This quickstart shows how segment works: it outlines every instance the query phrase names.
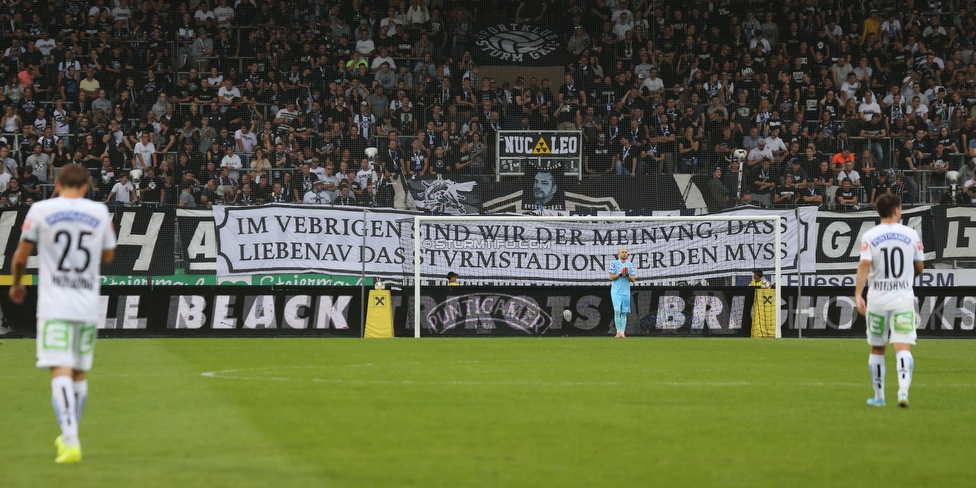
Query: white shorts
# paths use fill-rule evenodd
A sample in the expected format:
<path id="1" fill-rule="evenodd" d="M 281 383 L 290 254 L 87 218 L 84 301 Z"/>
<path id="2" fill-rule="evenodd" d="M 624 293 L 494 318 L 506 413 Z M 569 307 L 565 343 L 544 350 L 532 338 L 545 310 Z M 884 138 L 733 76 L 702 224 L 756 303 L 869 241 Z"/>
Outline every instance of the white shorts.
<path id="1" fill-rule="evenodd" d="M 95 343 L 97 336 L 97 326 L 95 322 L 90 323 L 52 319 L 37 319 L 37 368 L 69 367 L 77 371 L 89 371 L 92 367 Z"/>
<path id="2" fill-rule="evenodd" d="M 887 342 L 915 345 L 917 336 L 915 325 L 915 313 L 913 309 L 901 310 L 872 310 L 869 306 L 866 317 L 867 339 L 869 345 L 877 347 L 885 346 Z"/>

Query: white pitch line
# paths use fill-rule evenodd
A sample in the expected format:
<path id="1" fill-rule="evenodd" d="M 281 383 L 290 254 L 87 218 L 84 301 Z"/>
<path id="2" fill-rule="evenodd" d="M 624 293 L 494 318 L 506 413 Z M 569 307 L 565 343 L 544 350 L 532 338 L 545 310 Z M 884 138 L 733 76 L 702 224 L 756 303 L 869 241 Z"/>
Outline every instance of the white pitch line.
<path id="1" fill-rule="evenodd" d="M 615 382 L 581 382 L 510 381 L 445 381 L 423 380 L 369 380 L 334 378 L 303 378 L 244 376 L 231 373 L 246 371 L 267 371 L 267 368 L 248 368 L 246 369 L 234 369 L 201 373 L 201 376 L 216 379 L 251 381 L 289 381 L 340 384 L 371 384 L 417 386 L 438 385 L 461 386 L 526 386 L 530 387 L 553 386 L 561 387 L 596 386 L 656 386 L 679 387 L 730 387 L 753 386 L 761 387 L 782 386 L 815 387 L 862 387 L 864 383 L 842 382 L 785 382 L 779 383 L 769 382 L 731 381 L 661 381 Z M 962 384 L 931 385 L 945 387 L 974 387 L 976 384 Z M 927 385 L 915 385 L 923 388 Z"/>

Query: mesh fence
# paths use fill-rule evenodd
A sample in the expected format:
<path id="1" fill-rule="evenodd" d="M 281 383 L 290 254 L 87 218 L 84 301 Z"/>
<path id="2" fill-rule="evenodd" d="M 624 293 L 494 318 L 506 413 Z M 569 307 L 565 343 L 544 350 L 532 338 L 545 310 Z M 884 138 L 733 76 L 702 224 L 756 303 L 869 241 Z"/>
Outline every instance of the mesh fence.
<path id="1" fill-rule="evenodd" d="M 784 207 L 811 205 L 843 211 L 866 207 L 879 193 L 896 192 L 909 204 L 969 205 L 975 197 L 965 192 L 973 167 L 971 107 L 976 100 L 972 55 L 976 20 L 964 2 L 930 2 L 912 10 L 889 2 L 669 2 L 638 0 L 521 2 L 512 0 L 299 2 L 221 1 L 214 4 L 192 1 L 90 4 L 83 2 L 16 3 L 0 13 L 0 73 L 2 205 L 22 205 L 50 196 L 58 168 L 71 161 L 87 165 L 94 179 L 91 198 L 125 205 L 202 210 L 215 203 L 239 205 L 304 202 L 470 215 L 506 212 L 542 214 L 713 212 L 741 205 Z M 178 264 L 190 263 L 183 243 L 197 232 L 179 229 Z"/>

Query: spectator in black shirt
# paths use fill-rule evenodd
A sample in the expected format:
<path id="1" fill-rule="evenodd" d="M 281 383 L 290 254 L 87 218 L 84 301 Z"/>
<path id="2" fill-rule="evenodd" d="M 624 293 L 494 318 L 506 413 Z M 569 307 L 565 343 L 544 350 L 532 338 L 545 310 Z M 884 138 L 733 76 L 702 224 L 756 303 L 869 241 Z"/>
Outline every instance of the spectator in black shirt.
<path id="1" fill-rule="evenodd" d="M 771 195 L 775 189 L 777 178 L 772 168 L 772 164 L 770 160 L 764 159 L 761 164 L 756 167 L 750 177 L 752 187 L 751 190 L 754 202 L 768 206 L 772 203 L 771 199 Z"/>
<path id="2" fill-rule="evenodd" d="M 19 186 L 22 188 L 26 197 L 26 203 L 31 204 L 36 201 L 43 199 L 43 192 L 40 184 L 40 180 L 33 173 L 33 169 L 30 165 L 26 165 L 21 170 L 22 174 L 20 180 L 21 182 Z"/>
<path id="3" fill-rule="evenodd" d="M 731 157 L 733 151 L 741 145 L 737 137 L 732 135 L 731 127 L 726 126 L 721 129 L 721 134 L 717 134 L 718 137 L 713 141 L 714 147 L 714 158 L 713 162 L 716 164 L 722 164 Z"/>
<path id="4" fill-rule="evenodd" d="M 858 201 L 857 190 L 853 187 L 852 182 L 849 178 L 845 178 L 842 183 L 842 186 L 838 190 L 835 196 L 836 203 L 840 209 L 852 210 L 857 209 Z"/>
<path id="5" fill-rule="evenodd" d="M 789 166 L 786 169 L 786 176 L 792 176 L 793 182 L 796 187 L 803 187 L 808 185 L 808 177 L 806 172 L 802 167 L 800 158 L 795 157 L 791 158 Z"/>
<path id="6" fill-rule="evenodd" d="M 887 137 L 887 133 L 882 120 L 880 113 L 873 113 L 869 122 L 865 123 L 862 127 L 860 133 L 861 137 L 868 138 L 867 145 L 871 150 L 877 161 L 884 161 L 883 143 L 881 141 Z"/>
<path id="7" fill-rule="evenodd" d="M 606 135 L 601 133 L 596 138 L 596 143 L 589 148 L 584 165 L 585 170 L 587 174 L 600 175 L 611 172 L 612 168 L 611 162 L 612 156 L 612 150 L 606 139 Z"/>
<path id="8" fill-rule="evenodd" d="M 343 140 L 343 149 L 346 149 L 350 150 L 351 156 L 354 160 L 358 160 L 364 157 L 365 151 L 367 147 L 367 141 L 359 133 L 359 127 L 356 125 L 352 125 L 349 129 L 349 137 Z"/>
<path id="9" fill-rule="evenodd" d="M 889 180 L 888 172 L 884 171 L 878 172 L 878 180 L 874 184 L 871 193 L 869 202 L 872 206 L 876 205 L 877 198 L 884 194 L 891 193 L 892 186 Z"/>
<path id="10" fill-rule="evenodd" d="M 708 204 L 709 212 L 713 213 L 729 207 L 734 202 L 730 196 L 730 192 L 726 185 L 722 182 L 722 169 L 716 166 L 713 171 L 713 177 L 709 180 L 707 193 L 708 197 Z"/>
<path id="11" fill-rule="evenodd" d="M 10 206 L 25 205 L 29 205 L 27 194 L 24 189 L 21 187 L 17 178 L 11 178 L 8 183 L 6 189 L 0 195 L 6 198 Z"/>
<path id="12" fill-rule="evenodd" d="M 742 172 L 741 163 L 733 157 L 728 170 L 723 171 L 722 178 L 723 183 L 729 191 L 729 197 L 733 203 L 739 201 L 744 190 L 748 190 L 749 184 L 746 175 Z"/>
<path id="13" fill-rule="evenodd" d="M 429 168 L 428 172 L 432 175 L 440 175 L 449 176 L 453 168 L 446 154 L 443 146 L 438 145 L 434 148 L 434 152 L 430 159 Z"/>
<path id="14" fill-rule="evenodd" d="M 786 174 L 784 178 L 784 184 L 776 188 L 773 197 L 773 203 L 779 205 L 792 205 L 798 202 L 797 201 L 799 196 L 798 188 L 794 185 L 793 176 L 790 174 Z"/>
<path id="15" fill-rule="evenodd" d="M 140 197 L 141 202 L 165 204 L 167 203 L 174 204 L 174 202 L 166 202 L 164 193 L 165 185 L 164 178 L 156 174 L 155 167 L 149 166 L 143 176 L 139 181 Z"/>

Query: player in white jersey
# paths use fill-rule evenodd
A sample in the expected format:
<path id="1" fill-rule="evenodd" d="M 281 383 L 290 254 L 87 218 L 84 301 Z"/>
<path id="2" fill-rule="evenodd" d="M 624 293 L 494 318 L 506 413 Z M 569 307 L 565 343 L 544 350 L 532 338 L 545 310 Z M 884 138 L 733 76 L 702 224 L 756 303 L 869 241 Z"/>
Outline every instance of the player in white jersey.
<path id="1" fill-rule="evenodd" d="M 891 342 L 896 352 L 896 364 L 898 372 L 898 406 L 908 408 L 908 392 L 913 374 L 914 362 L 910 347 L 916 342 L 915 317 L 915 298 L 913 288 L 914 278 L 922 273 L 924 256 L 923 245 L 916 231 L 900 223 L 902 214 L 900 198 L 893 194 L 885 194 L 875 203 L 882 222 L 865 233 L 862 238 L 855 296 L 858 310 L 866 318 L 867 338 L 871 351 L 868 363 L 875 395 L 866 402 L 870 406 L 884 406 L 885 351 L 887 339 Z M 867 301 L 863 296 L 864 286 L 868 285 Z"/>
<path id="2" fill-rule="evenodd" d="M 96 337 L 100 298 L 100 266 L 113 260 L 116 239 L 110 215 L 104 204 L 85 199 L 89 178 L 87 170 L 79 164 L 68 164 L 62 168 L 54 187 L 59 197 L 37 202 L 30 207 L 23 224 L 21 240 L 14 256 L 12 266 L 13 283 L 9 291 L 10 299 L 17 304 L 23 303 L 27 292 L 21 282 L 30 255 L 36 247 L 39 262 L 38 273 L 39 278 L 37 304 L 37 368 L 51 368 L 52 401 L 62 432 L 55 442 L 58 453 L 56 463 L 81 462 L 81 448 L 78 436 L 78 425 L 87 397 L 86 372 L 91 368 Z"/>

